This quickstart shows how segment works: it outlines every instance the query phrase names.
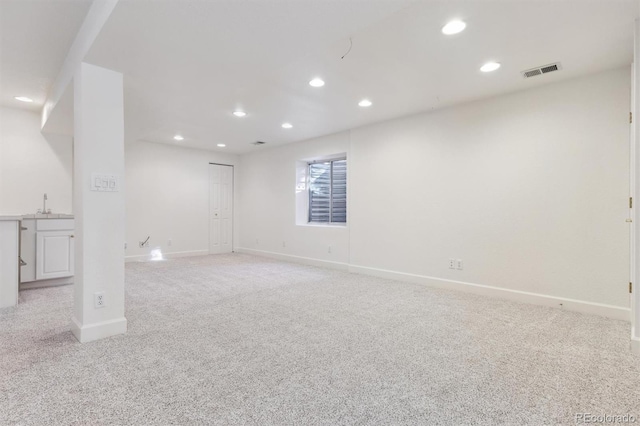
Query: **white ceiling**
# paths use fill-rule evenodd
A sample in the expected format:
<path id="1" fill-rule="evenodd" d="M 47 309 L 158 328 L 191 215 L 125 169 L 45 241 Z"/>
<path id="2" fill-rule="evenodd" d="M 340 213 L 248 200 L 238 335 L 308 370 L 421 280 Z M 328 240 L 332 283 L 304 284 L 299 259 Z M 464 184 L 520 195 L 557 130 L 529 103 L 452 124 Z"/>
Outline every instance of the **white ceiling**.
<path id="1" fill-rule="evenodd" d="M 91 4 L 90 0 L 0 0 L 0 105 L 10 107 L 41 111 L 48 92 L 59 71 L 78 30 L 84 19 Z M 27 96 L 35 101 L 30 104 L 15 100 L 14 96 Z"/>
<path id="2" fill-rule="evenodd" d="M 404 115 L 511 92 L 630 64 L 632 60 L 633 22 L 638 15 L 638 0 L 468 0 L 464 1 L 356 0 L 159 0 L 153 1 L 121 0 L 87 56 L 88 62 L 122 72 L 125 76 L 125 123 L 127 140 L 137 139 L 217 150 L 216 143 L 227 143 L 226 152 L 242 153 L 263 148 L 250 145 L 258 139 L 276 145 L 314 137 Z M 49 14 L 39 37 L 33 39 L 10 18 L 2 17 L 2 103 L 38 82 L 22 74 L 28 63 L 31 74 L 54 78 L 70 43 L 69 27 L 79 28 L 77 17 L 86 13 L 86 2 L 30 1 L 18 0 L 25 5 L 19 12 L 27 19 L 41 20 Z M 521 70 L 558 61 L 564 66 L 560 72 L 525 80 L 519 75 Z M 440 28 L 453 17 L 466 20 L 467 30 L 455 36 L 443 36 Z M 500 61 L 503 68 L 491 74 L 479 73 L 479 67 L 487 60 Z M 323 88 L 311 88 L 307 81 L 319 75 L 327 82 Z M 5 19 L 20 36 L 5 37 Z M 356 106 L 365 96 L 375 103 L 367 109 Z M 247 110 L 248 116 L 241 119 L 230 114 L 236 108 Z M 284 121 L 293 123 L 293 129 L 285 130 L 280 127 Z M 186 139 L 176 143 L 172 138 L 178 132 Z M 350 44 L 353 39 L 353 49 L 342 59 Z M 66 38 L 63 44 L 56 35 L 61 32 Z"/>

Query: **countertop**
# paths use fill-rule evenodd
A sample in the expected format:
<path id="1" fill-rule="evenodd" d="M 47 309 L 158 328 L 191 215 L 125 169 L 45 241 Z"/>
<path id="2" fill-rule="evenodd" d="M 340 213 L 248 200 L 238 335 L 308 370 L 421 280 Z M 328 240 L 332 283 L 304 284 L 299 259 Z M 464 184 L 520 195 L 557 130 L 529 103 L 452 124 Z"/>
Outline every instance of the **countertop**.
<path id="1" fill-rule="evenodd" d="M 24 215 L 20 217 L 23 219 L 73 219 L 75 215 L 69 214 L 27 214 L 29 215 Z"/>
<path id="2" fill-rule="evenodd" d="M 75 217 L 70 214 L 30 214 L 26 215 L 0 215 L 0 221 L 18 221 L 26 219 L 72 219 Z"/>

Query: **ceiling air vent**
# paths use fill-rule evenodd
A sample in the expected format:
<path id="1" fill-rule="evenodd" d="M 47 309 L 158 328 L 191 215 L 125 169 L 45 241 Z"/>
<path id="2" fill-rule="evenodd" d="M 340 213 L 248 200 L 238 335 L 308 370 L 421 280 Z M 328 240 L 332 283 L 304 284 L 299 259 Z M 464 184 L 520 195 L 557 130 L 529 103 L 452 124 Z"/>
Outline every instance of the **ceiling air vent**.
<path id="1" fill-rule="evenodd" d="M 262 141 L 255 141 L 257 142 L 253 142 L 252 144 L 257 146 L 266 144 L 266 142 Z"/>
<path id="2" fill-rule="evenodd" d="M 552 72 L 561 70 L 562 68 L 560 62 L 551 64 L 526 70 L 521 72 L 524 78 L 529 78 L 540 75 Z"/>

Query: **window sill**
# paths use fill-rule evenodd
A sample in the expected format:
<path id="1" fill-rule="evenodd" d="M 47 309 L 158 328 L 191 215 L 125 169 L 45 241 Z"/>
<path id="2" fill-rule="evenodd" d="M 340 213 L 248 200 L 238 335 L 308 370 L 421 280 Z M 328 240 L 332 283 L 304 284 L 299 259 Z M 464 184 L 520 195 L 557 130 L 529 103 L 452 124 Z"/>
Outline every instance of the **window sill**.
<path id="1" fill-rule="evenodd" d="M 334 228 L 347 229 L 347 224 L 327 223 L 297 223 L 296 226 L 314 227 L 321 228 Z"/>

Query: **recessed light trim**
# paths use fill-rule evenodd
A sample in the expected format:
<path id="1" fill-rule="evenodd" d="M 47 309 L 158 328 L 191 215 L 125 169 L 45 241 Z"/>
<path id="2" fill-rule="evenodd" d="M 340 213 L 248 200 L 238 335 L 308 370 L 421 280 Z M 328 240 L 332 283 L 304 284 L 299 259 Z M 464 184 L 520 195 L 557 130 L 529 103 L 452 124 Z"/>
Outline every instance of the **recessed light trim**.
<path id="1" fill-rule="evenodd" d="M 309 84 L 313 87 L 321 87 L 325 85 L 325 83 L 322 79 L 318 78 L 315 78 L 311 80 L 310 79 Z"/>
<path id="2" fill-rule="evenodd" d="M 184 140 L 184 137 L 181 135 L 178 134 L 174 136 L 173 139 L 177 141 L 181 141 Z"/>
<path id="3" fill-rule="evenodd" d="M 218 146 L 216 147 L 223 147 L 221 148 L 226 147 L 226 144 L 220 143 L 216 145 Z"/>
<path id="4" fill-rule="evenodd" d="M 371 101 L 367 99 L 363 99 L 357 104 L 361 107 L 369 107 L 373 104 L 372 103 Z"/>
<path id="5" fill-rule="evenodd" d="M 284 123 L 280 126 L 283 128 L 286 129 L 290 129 L 294 126 L 290 123 Z"/>
<path id="6" fill-rule="evenodd" d="M 244 117 L 248 114 L 247 113 L 241 110 L 237 110 L 233 112 L 233 115 L 237 117 Z"/>
<path id="7" fill-rule="evenodd" d="M 16 96 L 15 99 L 22 102 L 31 103 L 33 102 L 33 99 L 29 98 L 30 97 L 20 96 Z"/>
<path id="8" fill-rule="evenodd" d="M 466 24 L 464 21 L 458 20 L 453 20 L 449 22 L 442 28 L 442 33 L 446 35 L 450 35 L 457 34 L 461 32 L 466 28 Z"/>
<path id="9" fill-rule="evenodd" d="M 486 73 L 495 71 L 501 67 L 501 64 L 497 62 L 488 62 L 483 65 L 480 69 L 481 72 L 485 72 Z"/>

